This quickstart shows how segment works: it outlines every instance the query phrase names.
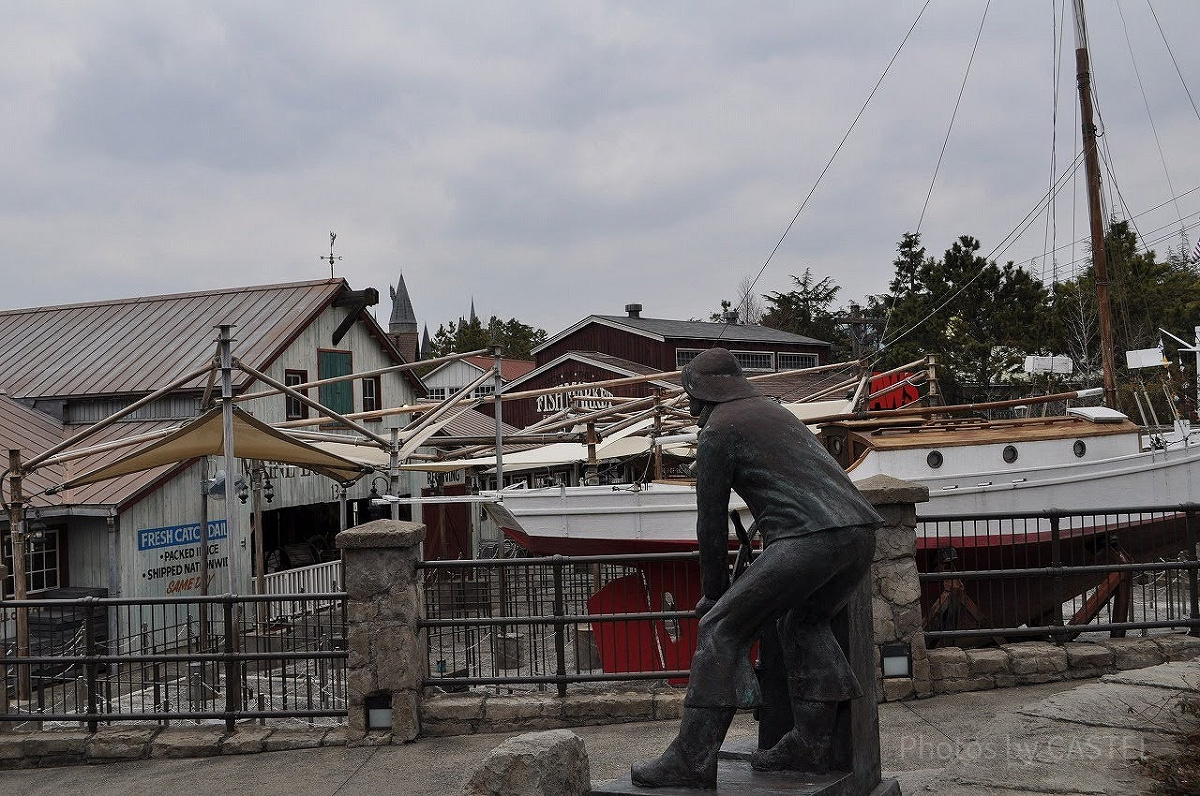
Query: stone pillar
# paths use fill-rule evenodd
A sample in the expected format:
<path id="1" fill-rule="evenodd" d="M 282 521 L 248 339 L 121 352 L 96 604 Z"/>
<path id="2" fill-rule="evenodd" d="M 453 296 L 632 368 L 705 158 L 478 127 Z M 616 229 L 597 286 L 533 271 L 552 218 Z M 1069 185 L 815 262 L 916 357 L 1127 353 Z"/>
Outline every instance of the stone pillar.
<path id="1" fill-rule="evenodd" d="M 428 667 L 424 632 L 417 626 L 424 613 L 424 602 L 416 567 L 426 528 L 421 524 L 384 518 L 342 531 L 336 538 L 336 545 L 342 552 L 347 599 L 348 691 L 347 744 L 385 744 L 415 740 L 419 732 L 419 700 L 421 684 Z M 386 718 L 390 706 L 390 728 L 368 728 L 368 710 L 373 708 L 375 717 Z"/>
<path id="2" fill-rule="evenodd" d="M 861 492 L 881 514 L 886 524 L 878 530 L 871 580 L 872 619 L 876 661 L 875 674 L 880 698 L 885 702 L 914 696 L 923 697 L 932 693 L 929 662 L 924 640 L 920 597 L 921 591 L 916 562 L 916 504 L 928 500 L 928 487 L 883 475 L 877 475 L 858 483 Z M 882 678 L 881 646 L 889 644 L 908 645 L 912 655 L 912 678 Z"/>

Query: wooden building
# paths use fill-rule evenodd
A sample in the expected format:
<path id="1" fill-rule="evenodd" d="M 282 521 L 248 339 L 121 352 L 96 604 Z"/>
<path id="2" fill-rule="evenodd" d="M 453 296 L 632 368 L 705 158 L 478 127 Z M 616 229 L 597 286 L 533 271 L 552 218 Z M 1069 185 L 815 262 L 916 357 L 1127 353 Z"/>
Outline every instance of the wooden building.
<path id="1" fill-rule="evenodd" d="M 212 360 L 218 324 L 233 324 L 233 355 L 273 379 L 290 384 L 387 367 L 405 361 L 393 341 L 366 309 L 379 299 L 375 290 L 353 291 L 342 278 L 71 305 L 0 311 L 0 449 L 19 449 L 25 460 Z M 34 471 L 25 481 L 29 529 L 36 536 L 27 557 L 29 594 L 49 594 L 64 588 L 90 588 L 125 597 L 199 594 L 198 570 L 202 464 L 211 472 L 223 465 L 193 460 L 54 493 L 45 491 L 121 454 L 117 451 Z M 332 554 L 331 539 L 342 524 L 365 518 L 372 478 L 357 482 L 344 505 L 336 483 L 301 468 L 265 465 L 275 496 L 263 515 L 264 550 L 275 552 L 274 566 L 302 565 Z M 210 501 L 210 590 L 249 592 L 254 560 L 249 505 L 239 502 L 231 487 L 224 502 Z M 420 379 L 407 373 L 390 373 L 312 389 L 318 401 L 344 414 L 403 405 L 425 395 Z M 199 414 L 207 380 L 199 377 L 89 439 L 90 445 L 177 425 Z M 305 418 L 311 410 L 297 400 L 279 394 L 244 401 L 239 406 L 267 424 Z M 226 539 L 224 518 L 229 510 L 241 512 L 242 539 Z M 235 395 L 265 388 L 235 370 Z M 7 516 L 0 517 L 4 553 L 10 574 L 12 549 Z M 390 424 L 405 425 L 407 416 L 370 422 L 385 437 Z M 238 582 L 229 583 L 229 558 L 236 558 Z M 406 491 L 419 491 L 423 483 L 416 478 Z M 3 593 L 13 594 L 11 573 Z"/>
<path id="2" fill-rule="evenodd" d="M 430 400 L 443 400 L 477 379 L 494 368 L 494 359 L 486 356 L 473 356 L 459 360 L 443 363 L 422 376 Z M 501 384 L 506 384 L 534 370 L 535 362 L 528 360 L 501 358 Z M 492 395 L 494 391 L 494 383 L 483 383 L 472 392 L 473 397 L 482 397 Z"/>
<path id="3" fill-rule="evenodd" d="M 591 315 L 558 333 L 533 350 L 537 368 L 507 385 L 506 391 L 519 391 L 578 384 L 578 391 L 505 403 L 505 420 L 523 428 L 563 408 L 570 400 L 591 401 L 598 407 L 609 396 L 644 397 L 661 387 L 678 386 L 678 381 L 668 377 L 644 383 L 610 388 L 588 386 L 591 382 L 677 371 L 702 351 L 717 346 L 728 348 L 747 374 L 776 372 L 828 363 L 831 343 L 762 326 L 648 318 L 642 317 L 640 304 L 629 304 L 625 316 Z"/>

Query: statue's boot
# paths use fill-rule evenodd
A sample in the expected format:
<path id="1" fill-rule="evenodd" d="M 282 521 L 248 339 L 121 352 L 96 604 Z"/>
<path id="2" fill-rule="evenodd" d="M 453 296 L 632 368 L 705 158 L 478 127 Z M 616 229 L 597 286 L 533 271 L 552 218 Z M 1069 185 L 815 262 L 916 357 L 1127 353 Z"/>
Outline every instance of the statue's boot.
<path id="1" fill-rule="evenodd" d="M 819 702 L 798 700 L 793 702 L 794 728 L 787 733 L 770 750 L 757 750 L 751 754 L 751 768 L 761 771 L 798 771 L 816 774 L 828 773 L 832 762 L 832 735 L 838 707 L 838 702 Z"/>
<path id="2" fill-rule="evenodd" d="M 684 711 L 679 732 L 662 756 L 654 760 L 632 764 L 631 775 L 633 784 L 643 787 L 679 787 L 701 789 L 716 789 L 718 752 L 735 712 L 734 708 L 703 708 L 687 707 Z"/>

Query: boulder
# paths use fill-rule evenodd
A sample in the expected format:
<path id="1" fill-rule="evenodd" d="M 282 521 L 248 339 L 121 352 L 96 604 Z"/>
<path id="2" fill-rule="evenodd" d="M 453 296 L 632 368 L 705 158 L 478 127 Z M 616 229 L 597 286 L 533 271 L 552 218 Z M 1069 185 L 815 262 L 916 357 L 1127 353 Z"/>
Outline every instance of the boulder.
<path id="1" fill-rule="evenodd" d="M 590 790 L 590 766 L 582 738 L 567 730 L 552 730 L 525 734 L 509 739 L 491 751 L 463 787 L 461 796 L 586 796 Z"/>

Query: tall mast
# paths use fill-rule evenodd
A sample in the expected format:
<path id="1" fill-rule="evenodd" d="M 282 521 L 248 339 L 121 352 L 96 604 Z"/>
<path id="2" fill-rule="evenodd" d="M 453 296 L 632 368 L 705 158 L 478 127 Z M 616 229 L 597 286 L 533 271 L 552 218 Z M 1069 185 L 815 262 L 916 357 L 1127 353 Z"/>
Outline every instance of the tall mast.
<path id="1" fill-rule="evenodd" d="M 1099 162 L 1093 111 L 1086 25 L 1083 0 L 1072 0 L 1075 19 L 1077 79 L 1081 113 L 1082 135 L 1084 150 L 1091 238 L 1099 320 L 1105 403 L 1109 408 L 1118 408 L 1114 371 L 1114 351 L 1104 230 L 1105 221 L 1101 202 Z"/>

